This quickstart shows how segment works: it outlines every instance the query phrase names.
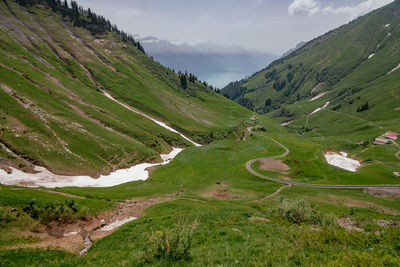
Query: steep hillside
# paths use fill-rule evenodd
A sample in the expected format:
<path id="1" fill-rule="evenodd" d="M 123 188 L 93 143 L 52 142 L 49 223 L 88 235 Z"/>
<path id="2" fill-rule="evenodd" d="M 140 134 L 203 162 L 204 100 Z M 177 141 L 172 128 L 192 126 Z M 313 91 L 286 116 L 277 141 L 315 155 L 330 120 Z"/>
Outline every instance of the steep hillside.
<path id="1" fill-rule="evenodd" d="M 260 113 L 266 113 L 280 123 L 290 123 L 289 127 L 301 133 L 315 130 L 318 134 L 333 135 L 358 131 L 370 132 L 372 136 L 387 130 L 400 130 L 400 57 L 400 0 L 374 11 L 324 35 L 313 40 L 289 55 L 274 62 L 269 66 L 248 79 L 232 83 L 222 90 L 223 94 L 243 105 Z"/>
<path id="2" fill-rule="evenodd" d="M 113 27 L 113 31 L 100 31 L 87 19 L 89 13 L 80 8 L 66 8 L 56 1 L 17 1 L 23 4 L 31 2 L 36 4 L 23 6 L 9 0 L 0 2 L 0 119 L 1 163 L 29 170 L 29 162 L 44 166 L 55 172 L 63 174 L 85 174 L 96 175 L 146 160 L 154 161 L 159 160 L 159 153 L 169 151 L 172 146 L 186 146 L 191 144 L 180 136 L 165 129 L 149 119 L 134 113 L 106 97 L 106 92 L 118 100 L 152 117 L 164 122 L 197 142 L 205 143 L 234 133 L 251 114 L 248 110 L 215 93 L 196 80 L 183 88 L 178 75 L 150 59 L 141 51 L 142 47 Z M 62 8 L 79 16 L 74 21 L 57 10 Z"/>

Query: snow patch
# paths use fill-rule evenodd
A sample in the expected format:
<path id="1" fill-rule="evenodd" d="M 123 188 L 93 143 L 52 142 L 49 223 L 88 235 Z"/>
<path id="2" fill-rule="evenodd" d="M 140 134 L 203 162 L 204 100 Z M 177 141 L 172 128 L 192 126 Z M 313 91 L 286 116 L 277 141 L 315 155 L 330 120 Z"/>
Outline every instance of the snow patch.
<path id="1" fill-rule="evenodd" d="M 320 83 L 318 84 L 312 89 L 311 94 L 315 92 L 322 84 L 323 83 Z"/>
<path id="2" fill-rule="evenodd" d="M 45 168 L 36 165 L 34 170 L 39 172 L 34 174 L 30 173 L 26 173 L 20 170 L 10 167 L 8 168 L 12 169 L 12 173 L 10 174 L 0 168 L 0 183 L 7 185 L 14 185 L 30 187 L 37 187 L 41 186 L 50 188 L 61 187 L 110 187 L 129 182 L 141 180 L 146 180 L 149 176 L 147 169 L 155 166 L 168 164 L 171 160 L 179 154 L 183 149 L 174 147 L 170 154 L 160 155 L 160 156 L 163 161 L 162 163 L 142 163 L 126 169 L 121 169 L 113 172 L 108 175 L 101 175 L 97 180 L 89 176 L 66 176 L 54 174 Z"/>
<path id="3" fill-rule="evenodd" d="M 359 167 L 361 167 L 361 163 L 358 161 L 347 157 L 349 153 L 344 152 L 340 152 L 340 154 L 335 152 L 330 151 L 325 154 L 324 155 L 328 163 L 328 164 L 347 170 L 352 172 L 356 172 Z"/>
<path id="4" fill-rule="evenodd" d="M 287 121 L 289 122 L 285 122 L 280 125 L 282 126 L 286 126 L 290 124 L 291 123 L 293 122 L 291 121 Z"/>
<path id="5" fill-rule="evenodd" d="M 313 101 L 318 99 L 324 96 L 327 92 L 323 92 L 314 97 L 310 100 L 308 101 Z"/>
<path id="6" fill-rule="evenodd" d="M 375 57 L 375 53 L 373 53 L 369 55 L 368 58 L 369 59 L 371 59 L 374 55 Z"/>
<path id="7" fill-rule="evenodd" d="M 388 28 L 390 25 L 391 24 L 386 24 L 384 27 L 384 28 Z"/>
<path id="8" fill-rule="evenodd" d="M 394 69 L 387 73 L 388 75 L 400 68 L 400 62 L 399 65 L 394 68 Z"/>
<path id="9" fill-rule="evenodd" d="M 117 220 L 114 222 L 101 228 L 101 231 L 105 232 L 114 230 L 115 229 L 127 223 L 137 219 L 136 217 L 129 217 L 122 220 Z"/>
<path id="10" fill-rule="evenodd" d="M 163 122 L 157 120 L 125 104 L 117 100 L 111 96 L 108 92 L 104 91 L 103 92 L 103 93 L 106 97 L 119 104 L 130 110 L 151 120 L 159 125 L 164 128 L 165 128 L 170 131 L 178 134 L 186 140 L 196 146 L 201 146 L 200 144 L 196 143 L 185 136 L 181 133 L 170 127 Z"/>
<path id="11" fill-rule="evenodd" d="M 328 106 L 330 102 L 328 100 L 325 105 L 322 107 L 320 107 L 313 111 L 310 115 L 314 114 L 324 109 Z"/>

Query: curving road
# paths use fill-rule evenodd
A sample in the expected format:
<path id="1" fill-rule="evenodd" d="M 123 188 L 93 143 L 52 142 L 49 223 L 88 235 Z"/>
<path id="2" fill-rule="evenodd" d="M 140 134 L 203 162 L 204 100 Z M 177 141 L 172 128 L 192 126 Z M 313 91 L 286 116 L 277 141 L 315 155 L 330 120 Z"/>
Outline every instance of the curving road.
<path id="1" fill-rule="evenodd" d="M 262 136 L 274 142 L 286 151 L 281 155 L 262 158 L 253 159 L 247 162 L 246 165 L 247 170 L 254 175 L 267 180 L 291 186 L 298 186 L 319 188 L 354 189 L 377 188 L 400 188 L 400 184 L 392 185 L 329 185 L 313 184 L 294 182 L 290 182 L 278 179 L 265 176 L 257 172 L 250 167 L 255 162 L 259 161 L 263 159 L 273 159 L 282 158 L 286 156 L 290 153 L 290 150 L 285 146 L 279 142 L 272 138 L 267 136 Z"/>

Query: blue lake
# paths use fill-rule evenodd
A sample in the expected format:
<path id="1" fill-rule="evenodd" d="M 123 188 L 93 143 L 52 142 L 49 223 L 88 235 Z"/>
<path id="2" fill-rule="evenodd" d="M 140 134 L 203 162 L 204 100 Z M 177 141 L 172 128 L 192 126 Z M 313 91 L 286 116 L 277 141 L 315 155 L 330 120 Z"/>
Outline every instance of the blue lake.
<path id="1" fill-rule="evenodd" d="M 209 84 L 213 86 L 221 89 L 227 85 L 231 82 L 238 80 L 240 80 L 249 76 L 251 74 L 249 73 L 248 73 L 226 72 L 228 73 L 214 73 L 199 75 L 199 77 L 198 77 L 201 81 L 205 81 Z"/>

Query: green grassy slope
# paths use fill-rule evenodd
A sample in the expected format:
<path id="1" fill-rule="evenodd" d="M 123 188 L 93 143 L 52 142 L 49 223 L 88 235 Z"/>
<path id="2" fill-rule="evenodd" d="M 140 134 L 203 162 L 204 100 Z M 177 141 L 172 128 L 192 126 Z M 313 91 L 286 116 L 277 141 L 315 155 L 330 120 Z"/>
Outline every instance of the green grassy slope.
<path id="1" fill-rule="evenodd" d="M 371 133 L 370 138 L 387 130 L 400 131 L 400 110 L 395 108 L 400 107 L 400 70 L 387 74 L 400 64 L 400 1 L 395 1 L 388 5 L 311 41 L 303 47 L 282 59 L 277 60 L 268 67 L 248 79 L 233 83 L 222 90 L 225 95 L 247 107 L 253 108 L 260 113 L 266 113 L 279 122 L 294 121 L 290 126 L 300 132 L 315 130 L 323 135 L 337 135 L 338 131 L 351 132 L 362 132 L 366 128 L 381 127 L 376 131 L 369 129 Z M 309 125 L 305 117 L 319 107 L 323 106 L 329 100 L 329 106 L 324 111 L 312 116 Z M 361 112 L 356 110 L 368 101 L 369 109 Z M 314 97 L 322 93 L 327 93 L 318 99 L 309 101 Z"/>
<path id="2" fill-rule="evenodd" d="M 148 265 L 153 266 L 305 266 L 361 266 L 368 264 L 375 266 L 400 266 L 399 225 L 383 227 L 377 225 L 376 220 L 398 221 L 400 217 L 400 199 L 369 195 L 360 190 L 341 190 L 287 187 L 274 197 L 270 197 L 281 185 L 260 179 L 247 172 L 245 164 L 249 158 L 276 155 L 282 153 L 282 148 L 262 136 L 266 133 L 258 131 L 246 140 L 222 140 L 208 146 L 186 149 L 170 164 L 159 167 L 147 182 L 134 182 L 110 188 L 65 188 L 60 191 L 91 198 L 79 201 L 80 207 L 91 207 L 93 201 L 98 201 L 100 209 L 105 207 L 105 198 L 111 201 L 169 195 L 176 199 L 147 208 L 143 217 L 122 227 L 112 234 L 96 242 L 85 257 L 54 249 L 16 249 L 27 243 L 34 244 L 38 242 L 18 233 L 26 228 L 20 225 L 26 218 L 19 219 L 3 228 L 7 233 L 0 238 L 0 263 L 5 265 L 32 266 L 40 264 L 58 266 L 80 266 L 87 265 L 110 266 L 121 264 L 132 266 Z M 171 229 L 180 222 L 190 223 L 197 219 L 199 224 L 192 237 L 191 258 L 185 261 L 177 261 L 167 258 L 155 259 L 145 262 L 152 234 Z M 362 231 L 348 231 L 334 223 L 322 226 L 309 223 L 295 224 L 281 218 L 276 211 L 282 199 L 305 199 L 317 206 L 325 218 L 346 217 L 355 221 Z M 25 189 L 19 196 L 14 187 L 2 187 L 0 191 L 0 206 L 13 206 L 18 208 L 29 200 L 29 193 L 41 202 L 43 197 L 33 189 Z M 297 137 L 282 140 L 282 132 L 268 127 L 268 135 L 273 136 L 295 150 L 305 150 L 318 151 L 312 145 L 299 142 Z M 49 199 L 63 200 L 61 196 L 56 195 Z M 318 163 L 325 168 L 329 168 L 328 163 Z M 224 192 L 226 196 L 218 197 L 219 192 Z M 12 197 L 6 197 L 11 191 Z"/>
<path id="3" fill-rule="evenodd" d="M 213 92 L 198 82 L 190 83 L 187 89 L 181 88 L 178 75 L 150 59 L 132 45 L 124 42 L 115 33 L 107 32 L 101 35 L 94 36 L 85 29 L 73 26 L 69 20 L 41 5 L 23 7 L 12 1 L 0 1 L 0 8 L 0 138 L 1 142 L 19 156 L 37 164 L 43 165 L 56 172 L 66 174 L 86 174 L 95 175 L 146 160 L 157 160 L 159 152 L 167 152 L 171 146 L 188 146 L 188 142 L 151 121 L 124 108 L 108 99 L 100 91 L 106 90 L 117 99 L 168 124 L 198 142 L 206 143 L 210 141 L 233 133 L 242 121 L 250 118 L 251 112 Z M 2 150 L 2 159 L 23 169 L 26 164 L 11 154 Z"/>

